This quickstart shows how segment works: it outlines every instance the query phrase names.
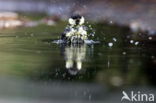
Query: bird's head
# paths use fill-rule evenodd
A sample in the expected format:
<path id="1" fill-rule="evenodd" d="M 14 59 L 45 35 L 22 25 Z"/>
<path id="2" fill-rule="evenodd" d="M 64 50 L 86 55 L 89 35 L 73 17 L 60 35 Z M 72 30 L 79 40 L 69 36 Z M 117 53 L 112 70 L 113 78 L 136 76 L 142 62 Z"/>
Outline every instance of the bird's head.
<path id="1" fill-rule="evenodd" d="M 83 16 L 77 15 L 73 15 L 75 16 L 71 16 L 69 19 L 69 24 L 72 25 L 80 25 L 84 24 L 85 20 Z"/>

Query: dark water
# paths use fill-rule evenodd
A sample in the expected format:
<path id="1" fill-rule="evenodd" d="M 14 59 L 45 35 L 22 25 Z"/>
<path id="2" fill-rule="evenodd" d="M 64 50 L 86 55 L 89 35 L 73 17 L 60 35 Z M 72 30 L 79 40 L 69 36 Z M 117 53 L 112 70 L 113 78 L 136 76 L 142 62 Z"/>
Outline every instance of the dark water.
<path id="1" fill-rule="evenodd" d="M 56 26 L 51 27 L 43 25 L 31 28 L 21 28 L 5 30 L 1 30 L 0 37 L 0 83 L 0 103 L 58 103 L 56 102 L 74 103 L 72 102 L 78 103 L 82 102 L 83 103 L 92 102 L 98 103 L 109 102 L 114 103 L 121 102 L 122 92 L 123 90 L 130 91 L 136 91 L 155 93 L 155 70 L 156 64 L 154 42 L 145 42 L 140 40 L 138 45 L 132 44 L 131 45 L 130 40 L 134 40 L 134 42 L 139 42 L 134 39 L 134 35 L 130 32 L 128 28 L 115 26 L 111 26 L 103 23 L 92 24 L 96 31 L 96 36 L 92 39 L 100 41 L 100 44 L 88 45 L 61 45 L 52 43 L 52 41 L 58 39 L 60 34 L 63 30 L 66 23 L 59 22 Z M 109 43 L 113 43 L 113 46 L 109 46 L 108 47 Z"/>

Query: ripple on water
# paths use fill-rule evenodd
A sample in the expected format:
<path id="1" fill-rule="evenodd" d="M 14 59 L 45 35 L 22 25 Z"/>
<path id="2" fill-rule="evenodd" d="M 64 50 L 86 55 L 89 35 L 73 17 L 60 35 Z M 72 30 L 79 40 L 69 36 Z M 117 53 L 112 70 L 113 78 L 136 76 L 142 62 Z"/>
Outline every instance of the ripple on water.
<path id="1" fill-rule="evenodd" d="M 84 43 L 87 44 L 99 44 L 100 42 L 101 41 L 88 40 L 84 40 Z M 67 43 L 63 40 L 59 39 L 60 40 L 54 40 L 52 43 L 58 44 Z"/>

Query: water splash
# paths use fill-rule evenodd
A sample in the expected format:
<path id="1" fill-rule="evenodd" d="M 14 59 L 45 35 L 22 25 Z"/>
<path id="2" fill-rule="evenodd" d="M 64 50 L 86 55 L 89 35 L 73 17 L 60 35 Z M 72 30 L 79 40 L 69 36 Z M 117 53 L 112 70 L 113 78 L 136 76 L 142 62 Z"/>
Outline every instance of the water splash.
<path id="1" fill-rule="evenodd" d="M 88 38 L 88 40 L 84 40 L 84 43 L 89 45 L 94 44 L 99 44 L 101 42 L 99 41 L 89 40 Z M 59 39 L 60 40 L 55 40 L 51 43 L 60 44 L 66 44 L 66 41 Z"/>
<path id="2" fill-rule="evenodd" d="M 111 42 L 107 44 L 109 45 L 107 46 L 112 47 L 113 45 L 113 43 Z"/>
<path id="3" fill-rule="evenodd" d="M 98 41 L 89 40 L 90 37 L 94 37 L 95 33 L 95 32 L 91 26 L 92 25 L 88 25 L 88 27 L 85 25 L 84 24 L 85 20 L 83 16 L 77 15 L 73 15 L 75 16 L 70 17 L 68 21 L 69 23 L 66 27 L 64 31 L 61 36 L 61 39 L 53 41 L 53 43 L 59 44 L 63 43 L 68 44 L 83 44 L 83 43 L 88 44 L 92 44 L 101 43 Z M 90 33 L 88 32 L 91 31 Z"/>

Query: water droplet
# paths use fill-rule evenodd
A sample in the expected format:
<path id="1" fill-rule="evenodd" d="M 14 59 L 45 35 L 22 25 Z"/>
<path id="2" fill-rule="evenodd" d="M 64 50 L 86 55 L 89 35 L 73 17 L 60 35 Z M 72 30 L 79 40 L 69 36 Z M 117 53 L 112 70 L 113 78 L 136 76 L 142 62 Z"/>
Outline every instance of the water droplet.
<path id="1" fill-rule="evenodd" d="M 130 43 L 133 44 L 134 42 L 134 40 L 130 40 Z"/>
<path id="2" fill-rule="evenodd" d="M 126 52 L 121 53 L 124 55 L 126 55 Z"/>
<path id="3" fill-rule="evenodd" d="M 111 47 L 113 46 L 113 43 L 109 42 L 111 43 L 108 43 L 108 46 Z"/>
<path id="4" fill-rule="evenodd" d="M 140 42 L 135 42 L 135 45 L 138 45 L 139 43 Z"/>
<path id="5" fill-rule="evenodd" d="M 113 41 L 116 42 L 118 40 L 115 38 L 113 38 Z"/>
<path id="6" fill-rule="evenodd" d="M 113 21 L 108 22 L 111 24 L 113 24 Z"/>
<path id="7" fill-rule="evenodd" d="M 152 37 L 148 37 L 149 40 L 152 40 Z"/>

